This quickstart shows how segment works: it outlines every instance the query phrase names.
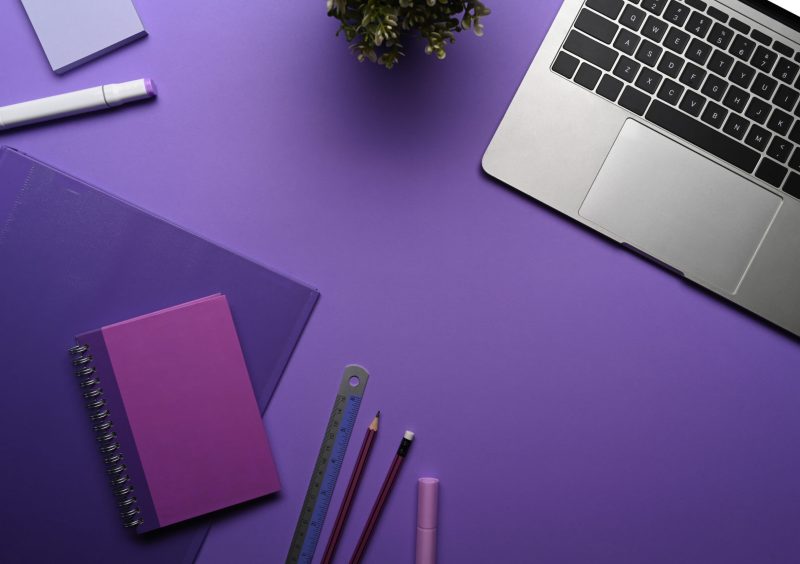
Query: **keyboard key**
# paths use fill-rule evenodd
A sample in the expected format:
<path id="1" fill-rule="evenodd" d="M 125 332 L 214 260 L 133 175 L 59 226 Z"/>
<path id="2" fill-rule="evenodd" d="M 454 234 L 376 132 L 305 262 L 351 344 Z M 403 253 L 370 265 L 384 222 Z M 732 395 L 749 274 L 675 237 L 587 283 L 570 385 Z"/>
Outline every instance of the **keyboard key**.
<path id="1" fill-rule="evenodd" d="M 680 76 L 680 82 L 694 89 L 699 90 L 708 72 L 697 66 L 689 62 Z"/>
<path id="2" fill-rule="evenodd" d="M 764 129 L 757 125 L 753 125 L 745 139 L 745 143 L 760 152 L 763 152 L 766 148 L 772 136 L 772 134 Z"/>
<path id="3" fill-rule="evenodd" d="M 641 65 L 635 61 L 625 56 L 622 56 L 614 69 L 613 74 L 629 83 L 633 82 L 641 67 Z"/>
<path id="4" fill-rule="evenodd" d="M 656 15 L 660 15 L 664 9 L 667 3 L 667 0 L 643 0 L 641 4 L 642 8 Z"/>
<path id="5" fill-rule="evenodd" d="M 730 80 L 735 84 L 743 88 L 748 88 L 756 74 L 755 69 L 741 62 L 736 62 L 730 76 Z"/>
<path id="6" fill-rule="evenodd" d="M 797 102 L 800 97 L 800 92 L 782 84 L 779 86 L 773 101 L 776 105 L 784 110 L 791 112 L 794 109 Z"/>
<path id="7" fill-rule="evenodd" d="M 690 17 L 686 29 L 691 33 L 701 38 L 705 37 L 712 24 L 712 20 L 707 16 L 699 12 L 693 12 Z"/>
<path id="8" fill-rule="evenodd" d="M 642 35 L 658 43 L 661 41 L 666 33 L 668 27 L 669 27 L 667 23 L 653 16 L 649 16 L 646 21 L 641 31 Z"/>
<path id="9" fill-rule="evenodd" d="M 690 11 L 688 7 L 674 0 L 672 0 L 664 13 L 664 19 L 676 26 L 682 27 L 688 18 Z"/>
<path id="10" fill-rule="evenodd" d="M 648 68 L 643 68 L 636 81 L 635 85 L 642 90 L 650 94 L 655 94 L 662 79 L 662 76 L 656 72 Z"/>
<path id="11" fill-rule="evenodd" d="M 731 86 L 723 102 L 724 105 L 732 110 L 743 114 L 747 104 L 750 99 L 750 94 L 736 86 Z"/>
<path id="12" fill-rule="evenodd" d="M 666 79 L 663 83 L 658 93 L 658 97 L 673 106 L 677 104 L 684 91 L 684 87 L 669 79 Z"/>
<path id="13" fill-rule="evenodd" d="M 623 0 L 587 0 L 587 6 L 614 20 L 616 20 L 619 15 L 624 3 Z"/>
<path id="14" fill-rule="evenodd" d="M 765 73 L 771 72 L 778 58 L 777 53 L 763 46 L 758 46 L 752 59 L 751 64 L 761 71 Z"/>
<path id="15" fill-rule="evenodd" d="M 684 64 L 684 60 L 670 52 L 666 52 L 662 58 L 658 66 L 658 70 L 672 78 L 677 78 Z"/>
<path id="16" fill-rule="evenodd" d="M 686 92 L 682 101 L 679 107 L 684 111 L 695 117 L 699 117 L 706 102 L 705 98 L 699 94 L 690 90 Z"/>
<path id="17" fill-rule="evenodd" d="M 728 87 L 728 83 L 715 75 L 709 75 L 702 89 L 702 93 L 710 98 L 717 101 L 721 101 Z"/>
<path id="18" fill-rule="evenodd" d="M 796 173 L 792 172 L 783 188 L 785 192 L 795 197 L 800 198 L 800 176 Z"/>
<path id="19" fill-rule="evenodd" d="M 757 29 L 753 29 L 751 33 L 751 37 L 760 43 L 764 44 L 764 45 L 768 46 L 772 44 L 772 38 Z"/>
<path id="20" fill-rule="evenodd" d="M 619 50 L 628 55 L 633 56 L 641 40 L 637 35 L 624 28 L 622 28 L 614 43 L 614 47 Z"/>
<path id="21" fill-rule="evenodd" d="M 647 120 L 715 156 L 748 173 L 752 173 L 758 163 L 759 157 L 758 153 L 710 127 L 658 100 L 654 100 L 646 116 Z"/>
<path id="22" fill-rule="evenodd" d="M 637 53 L 635 58 L 645 64 L 651 67 L 655 66 L 663 51 L 662 48 L 649 41 L 645 40 L 642 44 Z"/>
<path id="23" fill-rule="evenodd" d="M 757 98 L 753 98 L 745 113 L 748 118 L 760 124 L 764 124 L 772 108 L 765 102 Z"/>
<path id="24" fill-rule="evenodd" d="M 727 54 L 717 50 L 712 55 L 708 65 L 710 71 L 723 77 L 726 77 L 732 66 L 734 61 L 733 57 Z"/>
<path id="25" fill-rule="evenodd" d="M 775 137 L 770 144 L 766 154 L 773 159 L 781 163 L 785 163 L 789 157 L 794 146 L 786 140 L 779 137 Z"/>
<path id="26" fill-rule="evenodd" d="M 789 58 L 793 57 L 795 53 L 793 48 L 790 47 L 779 41 L 775 41 L 773 48 L 779 53 L 784 56 Z"/>
<path id="27" fill-rule="evenodd" d="M 580 67 L 574 78 L 575 82 L 590 90 L 594 90 L 594 89 L 601 77 L 602 73 L 600 70 L 584 62 Z"/>
<path id="28" fill-rule="evenodd" d="M 618 25 L 595 13 L 587 9 L 583 9 L 579 15 L 575 23 L 576 28 L 601 41 L 609 45 L 613 40 L 619 28 Z"/>
<path id="29" fill-rule="evenodd" d="M 755 94 L 767 100 L 770 100 L 775 92 L 778 84 L 776 80 L 762 73 L 759 73 L 754 82 L 750 90 Z"/>
<path id="30" fill-rule="evenodd" d="M 724 132 L 739 140 L 742 140 L 750 124 L 750 122 L 744 118 L 736 114 L 731 114 L 728 119 L 723 129 Z"/>
<path id="31" fill-rule="evenodd" d="M 733 38 L 734 32 L 729 28 L 719 23 L 715 23 L 707 39 L 713 46 L 723 50 L 726 50 Z"/>
<path id="32" fill-rule="evenodd" d="M 634 31 L 638 31 L 644 22 L 645 18 L 645 12 L 628 3 L 625 8 L 619 21 L 624 26 L 629 28 Z"/>
<path id="33" fill-rule="evenodd" d="M 566 77 L 571 79 L 580 63 L 578 59 L 566 53 L 560 52 L 552 66 L 552 70 Z"/>
<path id="34" fill-rule="evenodd" d="M 793 62 L 788 59 L 781 57 L 772 74 L 776 78 L 791 85 L 800 70 L 800 65 Z"/>
<path id="35" fill-rule="evenodd" d="M 716 128 L 721 128 L 729 112 L 721 106 L 713 102 L 709 102 L 701 118 L 704 122 Z"/>
<path id="36" fill-rule="evenodd" d="M 624 83 L 621 81 L 609 75 L 604 75 L 596 91 L 598 94 L 612 101 L 616 101 L 623 87 Z"/>
<path id="37" fill-rule="evenodd" d="M 764 158 L 756 173 L 756 177 L 767 182 L 775 187 L 780 188 L 788 172 L 788 169 L 773 161 L 767 158 Z"/>
<path id="38" fill-rule="evenodd" d="M 755 42 L 741 35 L 737 35 L 732 44 L 730 51 L 734 56 L 745 61 L 749 60 L 755 47 Z"/>
<path id="39" fill-rule="evenodd" d="M 789 162 L 789 167 L 794 170 L 800 172 L 800 146 L 796 149 L 795 149 Z"/>
<path id="40" fill-rule="evenodd" d="M 628 85 L 623 92 L 618 102 L 623 107 L 639 115 L 643 115 L 645 112 L 650 101 L 650 97 L 646 94 Z"/>
<path id="41" fill-rule="evenodd" d="M 673 27 L 669 31 L 664 42 L 665 47 L 679 54 L 683 53 L 687 46 L 690 38 L 688 34 L 682 31 L 677 28 Z"/>
<path id="42" fill-rule="evenodd" d="M 795 143 L 800 144 L 800 121 L 797 121 L 794 126 L 789 136 L 790 140 Z"/>
<path id="43" fill-rule="evenodd" d="M 741 33 L 746 35 L 750 33 L 751 27 L 743 22 L 735 18 L 730 20 L 729 24 L 732 28 Z"/>
<path id="44" fill-rule="evenodd" d="M 708 15 L 715 19 L 719 20 L 723 23 L 727 23 L 729 16 L 724 12 L 712 6 L 710 6 L 707 11 Z"/>
<path id="45" fill-rule="evenodd" d="M 696 9 L 701 11 L 705 11 L 707 7 L 707 3 L 702 0 L 684 0 L 685 3 L 690 6 Z"/>
<path id="46" fill-rule="evenodd" d="M 570 33 L 564 45 L 565 50 L 607 71 L 611 70 L 617 58 L 617 53 L 610 48 L 574 30 Z"/>
<path id="47" fill-rule="evenodd" d="M 769 129 L 781 135 L 788 135 L 794 121 L 793 117 L 779 109 L 775 109 L 768 121 L 767 126 Z"/>
<path id="48" fill-rule="evenodd" d="M 695 38 L 691 42 L 687 50 L 686 55 L 687 58 L 701 65 L 704 65 L 708 59 L 713 49 L 710 45 L 700 40 Z"/>

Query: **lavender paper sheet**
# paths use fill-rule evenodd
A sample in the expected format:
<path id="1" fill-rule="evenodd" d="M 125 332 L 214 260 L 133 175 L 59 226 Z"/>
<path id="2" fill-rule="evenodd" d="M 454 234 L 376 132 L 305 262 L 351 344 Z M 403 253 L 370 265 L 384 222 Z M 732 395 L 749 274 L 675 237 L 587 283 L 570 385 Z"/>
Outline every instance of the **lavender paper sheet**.
<path id="1" fill-rule="evenodd" d="M 196 520 L 140 536 L 121 527 L 74 375 L 66 351 L 74 334 L 218 292 L 225 293 L 229 300 L 260 410 L 264 411 L 318 297 L 318 291 L 235 254 L 16 151 L 0 147 L 0 337 L 8 353 L 3 372 L 7 389 L 0 397 L 4 466 L 3 509 L 0 520 L 4 541 L 0 546 L 0 561 L 29 562 L 55 561 L 172 563 L 193 561 L 211 524 L 211 519 Z"/>

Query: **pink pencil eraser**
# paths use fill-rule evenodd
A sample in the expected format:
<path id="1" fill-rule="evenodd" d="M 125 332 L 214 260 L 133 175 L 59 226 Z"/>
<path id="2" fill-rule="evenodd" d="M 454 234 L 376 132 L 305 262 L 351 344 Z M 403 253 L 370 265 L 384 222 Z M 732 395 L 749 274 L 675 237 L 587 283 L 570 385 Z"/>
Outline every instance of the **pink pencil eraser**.
<path id="1" fill-rule="evenodd" d="M 418 480 L 418 527 L 426 529 L 433 529 L 437 528 L 438 516 L 438 503 L 439 481 L 437 478 L 423 477 Z"/>

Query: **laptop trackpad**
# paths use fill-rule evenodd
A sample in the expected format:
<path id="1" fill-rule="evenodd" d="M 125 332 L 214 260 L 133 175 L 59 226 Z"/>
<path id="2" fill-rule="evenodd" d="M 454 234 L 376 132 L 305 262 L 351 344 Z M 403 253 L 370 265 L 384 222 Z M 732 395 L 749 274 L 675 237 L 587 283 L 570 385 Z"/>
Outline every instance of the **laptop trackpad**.
<path id="1" fill-rule="evenodd" d="M 780 197 L 643 125 L 628 119 L 579 211 L 581 216 L 601 226 L 638 249 L 696 279 L 729 293 L 735 293 L 782 202 Z"/>

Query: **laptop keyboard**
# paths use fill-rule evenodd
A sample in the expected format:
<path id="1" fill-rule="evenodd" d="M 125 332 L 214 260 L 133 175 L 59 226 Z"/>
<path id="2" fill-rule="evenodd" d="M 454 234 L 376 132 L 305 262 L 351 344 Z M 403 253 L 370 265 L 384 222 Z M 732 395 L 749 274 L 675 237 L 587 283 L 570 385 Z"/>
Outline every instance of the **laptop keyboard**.
<path id="1" fill-rule="evenodd" d="M 552 70 L 747 173 L 800 199 L 800 118 L 800 52 L 701 0 L 586 0 L 552 66 Z"/>

